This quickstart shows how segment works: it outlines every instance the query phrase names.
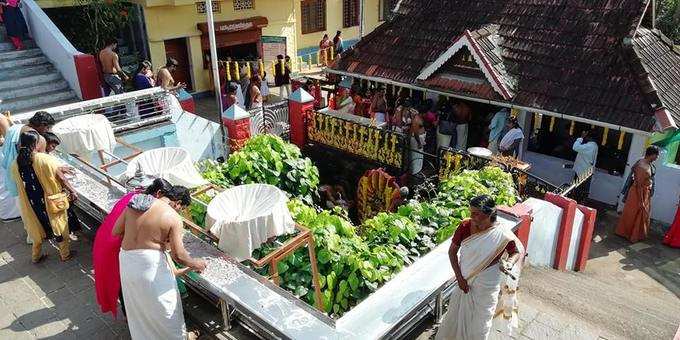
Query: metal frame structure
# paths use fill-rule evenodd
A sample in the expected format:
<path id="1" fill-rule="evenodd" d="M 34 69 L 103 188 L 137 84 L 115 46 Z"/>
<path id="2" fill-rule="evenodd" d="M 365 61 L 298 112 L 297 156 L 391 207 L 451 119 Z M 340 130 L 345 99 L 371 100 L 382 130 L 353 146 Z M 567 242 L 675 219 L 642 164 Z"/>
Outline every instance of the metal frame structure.
<path id="1" fill-rule="evenodd" d="M 218 250 L 213 241 L 203 239 L 204 231 L 190 221 L 185 221 L 185 225 L 192 231 L 184 234 L 183 241 L 191 256 L 208 260 L 208 268 L 199 275 L 186 279 L 188 286 L 221 309 L 226 328 L 235 320 L 262 337 L 282 339 L 356 339 L 403 338 L 429 315 L 441 316 L 441 307 L 450 287 L 451 269 L 440 266 L 448 260 L 448 242 L 443 243 L 398 273 L 394 277 L 341 317 L 335 320 L 306 303 L 228 255 Z M 127 190 L 118 180 L 98 167 L 69 155 L 61 157 L 76 168 L 72 183 L 79 197 L 76 206 L 97 221 L 101 221 Z M 100 105 L 95 109 L 106 109 L 108 104 L 116 106 L 128 104 L 118 96 L 93 101 Z M 516 228 L 520 220 L 499 213 L 499 223 L 506 228 Z M 134 122 L 135 127 L 149 126 L 143 123 L 155 124 L 157 117 L 149 117 L 148 121 Z M 139 96 L 131 94 L 122 96 L 133 102 Z M 91 101 L 79 104 L 85 107 L 93 106 Z M 60 112 L 61 108 L 51 108 L 51 112 Z M 25 115 L 20 119 L 28 119 L 31 115 Z M 309 248 L 314 248 L 314 244 L 307 243 Z"/>
<path id="2" fill-rule="evenodd" d="M 276 285 L 280 285 L 280 279 L 278 271 L 278 263 L 283 259 L 302 247 L 307 246 L 309 254 L 312 274 L 312 283 L 314 287 L 315 304 L 319 310 L 323 311 L 323 304 L 321 296 L 321 289 L 319 279 L 319 273 L 315 250 L 315 242 L 312 232 L 308 229 L 296 223 L 295 227 L 300 232 L 295 236 L 287 241 L 273 252 L 258 260 L 251 258 L 247 260 L 256 268 L 262 268 L 269 265 L 269 277 Z"/>

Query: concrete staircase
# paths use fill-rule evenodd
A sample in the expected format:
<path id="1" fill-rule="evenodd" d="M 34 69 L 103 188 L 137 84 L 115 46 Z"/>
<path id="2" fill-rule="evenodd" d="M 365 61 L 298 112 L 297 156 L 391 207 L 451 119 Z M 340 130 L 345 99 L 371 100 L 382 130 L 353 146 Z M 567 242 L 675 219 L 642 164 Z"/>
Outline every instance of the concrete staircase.
<path id="1" fill-rule="evenodd" d="M 77 97 L 59 72 L 43 54 L 32 40 L 24 41 L 25 50 L 16 51 L 7 37 L 5 27 L 0 25 L 0 101 L 0 111 L 8 110 L 15 114 L 23 112 L 32 111 L 77 101 Z"/>

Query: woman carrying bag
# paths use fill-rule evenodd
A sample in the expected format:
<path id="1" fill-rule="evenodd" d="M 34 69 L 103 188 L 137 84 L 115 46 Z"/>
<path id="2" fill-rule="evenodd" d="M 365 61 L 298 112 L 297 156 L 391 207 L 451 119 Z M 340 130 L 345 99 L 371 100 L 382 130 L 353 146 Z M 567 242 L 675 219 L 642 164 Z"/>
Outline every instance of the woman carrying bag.
<path id="1" fill-rule="evenodd" d="M 11 166 L 10 171 L 18 190 L 21 216 L 26 230 L 33 243 L 32 248 L 32 263 L 39 263 L 47 256 L 42 253 L 41 246 L 44 239 L 55 239 L 58 244 L 61 261 L 67 261 L 73 258 L 74 252 L 70 252 L 70 243 L 67 211 L 71 202 L 76 199 L 75 192 L 66 179 L 66 173 L 73 174 L 71 170 L 64 172 L 58 159 L 44 152 L 46 141 L 35 131 L 30 130 L 20 134 L 18 156 Z"/>

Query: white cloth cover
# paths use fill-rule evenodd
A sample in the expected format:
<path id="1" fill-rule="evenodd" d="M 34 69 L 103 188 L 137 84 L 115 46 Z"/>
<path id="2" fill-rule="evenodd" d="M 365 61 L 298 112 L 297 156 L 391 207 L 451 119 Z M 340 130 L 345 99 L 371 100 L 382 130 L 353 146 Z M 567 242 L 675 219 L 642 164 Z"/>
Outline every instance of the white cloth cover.
<path id="1" fill-rule="evenodd" d="M 20 213 L 17 204 L 17 199 L 14 197 L 12 197 L 5 187 L 5 180 L 6 172 L 3 167 L 0 166 L 0 219 L 4 220 L 8 220 L 13 219 L 20 217 Z M 0 164 L 2 163 L 3 155 L 0 151 Z"/>
<path id="2" fill-rule="evenodd" d="M 208 183 L 200 174 L 195 167 L 190 155 L 185 149 L 178 147 L 168 147 L 149 150 L 144 152 L 132 160 L 128 165 L 126 170 L 121 177 L 124 180 L 134 177 L 138 167 L 141 166 L 142 172 L 146 175 L 162 178 L 174 185 L 180 185 L 189 188 L 193 188 L 204 185 Z"/>
<path id="3" fill-rule="evenodd" d="M 293 232 L 295 224 L 287 207 L 288 198 L 284 192 L 272 185 L 260 184 L 248 184 L 231 188 L 217 195 L 208 205 L 206 218 L 207 224 L 210 228 L 210 232 L 219 238 L 218 248 L 241 261 L 252 257 L 252 251 L 258 248 L 270 238 Z"/>
<path id="4" fill-rule="evenodd" d="M 505 276 L 500 270 L 499 264 L 489 265 L 504 249 L 510 241 L 514 241 L 520 254 L 524 252 L 522 244 L 511 231 L 500 225 L 497 225 L 487 230 L 473 235 L 463 241 L 459 250 L 458 255 L 462 275 L 467 281 L 470 289 L 468 293 L 464 293 L 456 284 L 450 297 L 448 309 L 435 338 L 437 340 L 483 340 L 487 339 L 492 326 L 499 299 L 501 284 L 505 280 Z M 521 266 L 522 261 L 518 261 L 510 272 L 517 273 L 515 267 Z M 499 308 L 515 310 L 518 306 L 514 305 L 509 307 L 504 306 Z M 512 299 L 502 299 L 507 303 Z"/>
<path id="5" fill-rule="evenodd" d="M 175 278 L 164 253 L 159 250 L 145 249 L 127 250 L 121 249 L 119 255 L 121 287 L 123 295 L 129 331 L 133 340 L 160 339 L 186 339 L 186 329 L 180 295 Z"/>
<path id="6" fill-rule="evenodd" d="M 105 116 L 100 114 L 88 114 L 69 118 L 58 123 L 53 127 L 52 131 L 60 137 L 61 141 L 60 149 L 69 154 L 75 154 L 88 160 L 93 151 L 104 150 L 110 153 L 114 150 L 116 143 L 113 129 L 111 124 Z"/>

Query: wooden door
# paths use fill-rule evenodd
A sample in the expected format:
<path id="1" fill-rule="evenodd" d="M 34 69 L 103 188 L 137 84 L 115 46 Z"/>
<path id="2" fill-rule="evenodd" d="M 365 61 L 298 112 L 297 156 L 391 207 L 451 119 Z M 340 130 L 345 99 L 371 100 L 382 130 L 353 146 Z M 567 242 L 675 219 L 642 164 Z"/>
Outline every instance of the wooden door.
<path id="1" fill-rule="evenodd" d="M 193 93 L 193 88 L 191 78 L 191 65 L 189 57 L 186 38 L 179 38 L 164 41 L 166 56 L 176 59 L 179 64 L 173 75 L 174 80 L 178 83 L 183 81 L 187 86 L 186 90 Z"/>

